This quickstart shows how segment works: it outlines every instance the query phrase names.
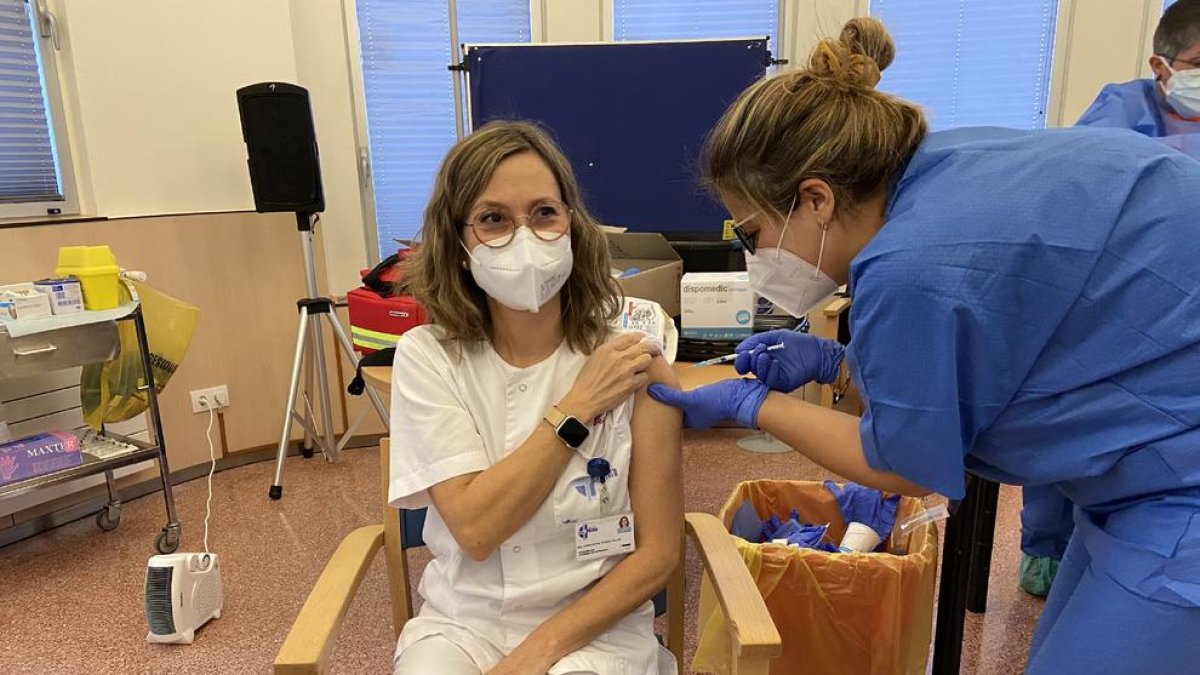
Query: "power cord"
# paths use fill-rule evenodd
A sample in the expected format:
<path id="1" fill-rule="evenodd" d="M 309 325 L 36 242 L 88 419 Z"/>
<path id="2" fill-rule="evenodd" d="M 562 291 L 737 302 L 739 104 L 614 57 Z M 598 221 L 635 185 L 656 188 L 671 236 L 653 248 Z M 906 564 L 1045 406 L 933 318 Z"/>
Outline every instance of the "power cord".
<path id="1" fill-rule="evenodd" d="M 209 522 L 211 514 L 211 501 L 213 493 L 212 480 L 215 470 L 216 462 L 214 445 L 211 436 L 211 432 L 215 416 L 215 407 L 209 404 L 207 397 L 201 395 L 200 403 L 209 410 L 209 422 L 206 431 L 206 439 L 209 447 L 210 463 L 210 470 L 207 477 L 207 494 L 204 525 L 204 550 L 206 555 L 210 554 L 209 545 Z"/>

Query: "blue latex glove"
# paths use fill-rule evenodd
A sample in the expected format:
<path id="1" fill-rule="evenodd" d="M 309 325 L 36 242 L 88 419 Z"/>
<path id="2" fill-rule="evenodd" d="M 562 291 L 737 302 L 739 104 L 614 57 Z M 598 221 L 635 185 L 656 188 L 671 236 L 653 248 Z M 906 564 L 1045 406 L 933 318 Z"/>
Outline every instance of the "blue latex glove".
<path id="1" fill-rule="evenodd" d="M 732 534 L 753 543 L 761 543 L 762 522 L 752 504 L 749 500 L 745 500 L 733 516 L 730 529 Z"/>
<path id="2" fill-rule="evenodd" d="M 830 480 L 826 480 L 823 484 L 836 498 L 841 512 L 846 523 L 858 522 L 869 527 L 877 533 L 881 540 L 886 540 L 890 535 L 893 528 L 900 495 L 894 495 L 884 500 L 881 491 L 848 481 L 843 488 Z"/>
<path id="3" fill-rule="evenodd" d="M 802 548 L 818 548 L 827 530 L 827 525 L 817 525 L 800 522 L 796 519 L 791 519 L 775 532 L 773 539 L 786 539 L 789 545 L 794 544 Z"/>
<path id="4" fill-rule="evenodd" d="M 831 543 L 822 541 L 829 525 L 815 525 L 801 522 L 797 511 L 794 509 L 790 511 L 790 519 L 784 522 L 778 515 L 772 515 L 761 524 L 761 530 L 757 542 L 767 542 L 778 539 L 786 539 L 789 545 L 794 544 L 801 547 L 814 549 L 827 552 L 837 552 L 839 548 Z"/>
<path id="5" fill-rule="evenodd" d="M 759 542 L 774 540 L 776 533 L 783 527 L 783 521 L 776 515 L 772 514 L 769 518 L 761 523 L 760 537 Z"/>
<path id="6" fill-rule="evenodd" d="M 722 381 L 687 391 L 681 391 L 659 384 L 651 384 L 648 390 L 652 398 L 661 403 L 681 409 L 684 413 L 684 426 L 693 429 L 707 429 L 725 420 L 733 420 L 745 428 L 757 429 L 758 414 L 769 390 L 763 383 L 757 380 L 736 378 Z"/>
<path id="7" fill-rule="evenodd" d="M 772 390 L 791 392 L 812 381 L 827 384 L 836 380 L 845 352 L 844 347 L 835 341 L 786 330 L 775 330 L 752 336 L 738 345 L 735 350 L 737 357 L 734 362 L 735 370 L 742 375 L 752 373 Z M 785 345 L 781 348 L 767 352 L 767 348 L 779 344 Z"/>

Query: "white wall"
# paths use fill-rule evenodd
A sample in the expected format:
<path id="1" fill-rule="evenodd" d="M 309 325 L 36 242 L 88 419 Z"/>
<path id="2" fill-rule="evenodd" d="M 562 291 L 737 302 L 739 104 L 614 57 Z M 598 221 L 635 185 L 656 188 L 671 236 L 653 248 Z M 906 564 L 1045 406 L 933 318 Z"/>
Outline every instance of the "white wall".
<path id="1" fill-rule="evenodd" d="M 112 218 L 201 212 L 254 210 L 235 98 L 236 89 L 255 82 L 274 80 L 293 82 L 310 89 L 320 150 L 327 207 L 322 219 L 329 290 L 340 294 L 358 284 L 358 272 L 368 261 L 359 188 L 349 71 L 340 3 L 335 0 L 52 0 L 50 7 L 59 17 L 63 40 L 58 62 L 68 120 L 68 131 L 84 212 Z M 299 247 L 280 254 L 299 256 Z"/>
<path id="2" fill-rule="evenodd" d="M 351 83 L 351 68 L 360 69 L 357 59 L 351 62 L 342 4 L 336 0 L 289 0 L 297 83 L 310 91 L 321 159 L 326 207 L 321 220 L 330 293 L 342 294 L 360 284 L 360 270 L 368 264 L 368 246 L 374 247 L 374 241 L 368 241 L 364 226 L 364 209 L 358 165 L 358 143 L 356 139 L 356 114 Z"/>
<path id="3" fill-rule="evenodd" d="M 540 18 L 542 25 L 541 32 L 546 42 L 593 42 L 605 39 L 605 29 L 604 12 L 608 4 L 605 0 L 532 0 L 533 6 L 531 13 L 536 23 Z M 535 26 L 535 35 L 539 34 Z"/>
<path id="4" fill-rule="evenodd" d="M 90 179 L 91 206 L 97 214 L 111 217 L 253 209 L 234 92 L 243 85 L 265 80 L 295 81 L 296 69 L 286 0 L 205 0 L 59 0 L 52 5 L 70 47 L 60 57 L 60 71 L 70 71 L 76 130 L 87 141 L 73 154 Z"/>

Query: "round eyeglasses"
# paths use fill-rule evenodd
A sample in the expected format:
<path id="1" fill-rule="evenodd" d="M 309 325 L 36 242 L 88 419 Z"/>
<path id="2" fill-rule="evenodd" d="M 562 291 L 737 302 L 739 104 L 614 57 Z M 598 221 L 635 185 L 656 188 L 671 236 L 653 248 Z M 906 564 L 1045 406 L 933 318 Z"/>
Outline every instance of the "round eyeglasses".
<path id="1" fill-rule="evenodd" d="M 472 230 L 479 242 L 490 248 L 501 248 L 511 243 L 515 236 L 519 218 L 503 207 L 497 206 L 483 206 L 473 212 L 466 223 Z M 524 226 L 528 227 L 533 235 L 544 241 L 550 242 L 558 240 L 569 232 L 573 211 L 563 202 L 555 200 L 545 200 L 537 203 L 524 218 Z"/>

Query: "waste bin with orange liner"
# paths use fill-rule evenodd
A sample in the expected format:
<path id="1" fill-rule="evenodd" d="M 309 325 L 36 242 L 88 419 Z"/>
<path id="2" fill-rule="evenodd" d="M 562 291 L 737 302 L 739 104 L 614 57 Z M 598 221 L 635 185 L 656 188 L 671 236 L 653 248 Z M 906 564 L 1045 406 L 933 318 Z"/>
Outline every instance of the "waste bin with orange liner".
<path id="1" fill-rule="evenodd" d="M 938 552 L 936 523 L 921 525 L 902 537 L 897 526 L 926 509 L 921 499 L 903 497 L 896 511 L 897 532 L 885 542 L 888 552 L 837 554 L 776 544 L 756 544 L 731 536 L 754 578 L 782 638 L 783 654 L 771 662 L 771 675 L 816 674 L 892 675 L 925 673 L 931 641 Z M 803 521 L 829 525 L 827 540 L 837 544 L 847 528 L 834 497 L 820 482 L 760 480 L 740 483 L 718 514 L 728 528 L 737 509 L 748 499 L 762 520 L 774 514 L 786 519 L 791 508 L 798 510 Z M 697 672 L 728 673 L 730 648 L 721 613 L 706 578 L 701 586 L 698 647 L 691 667 Z"/>

